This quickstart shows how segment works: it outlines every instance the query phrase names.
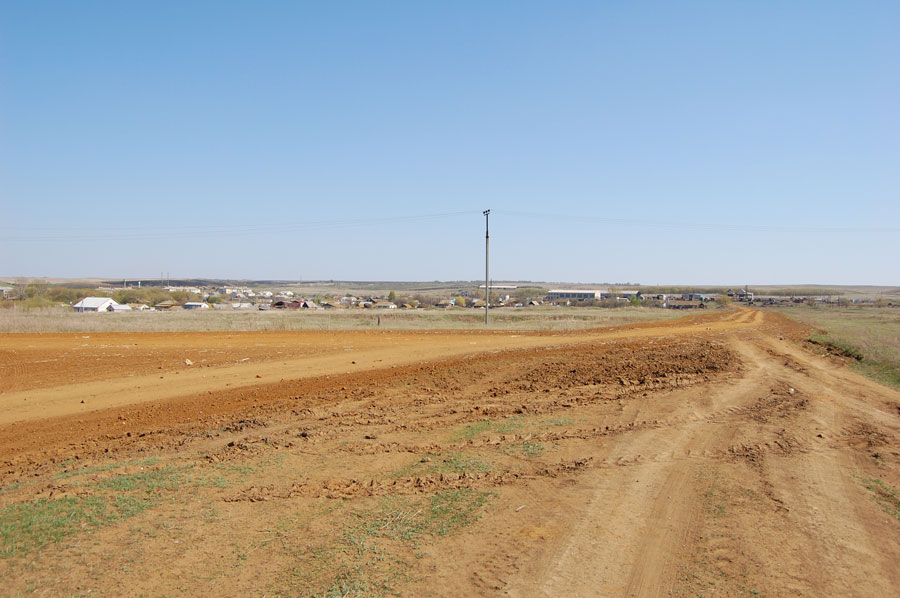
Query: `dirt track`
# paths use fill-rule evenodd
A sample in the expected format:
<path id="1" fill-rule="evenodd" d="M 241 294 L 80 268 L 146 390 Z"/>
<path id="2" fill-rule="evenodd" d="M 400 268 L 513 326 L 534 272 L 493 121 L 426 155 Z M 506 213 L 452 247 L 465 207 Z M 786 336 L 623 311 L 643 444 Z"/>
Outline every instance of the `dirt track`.
<path id="1" fill-rule="evenodd" d="M 802 348 L 803 329 L 775 314 L 740 309 L 673 321 L 563 335 L 461 332 L 40 335 L 5 335 L 0 356 L 0 507 L 34 499 L 82 499 L 102 492 L 117 476 L 142 472 L 191 471 L 178 479 L 180 491 L 127 520 L 76 534 L 31 554 L 0 559 L 0 587 L 7 596 L 35 588 L 53 595 L 235 595 L 370 595 L 389 591 L 412 596 L 891 596 L 900 585 L 900 521 L 882 507 L 900 485 L 900 395 Z M 478 493 L 481 518 L 451 533 L 389 534 L 422 510 L 423 499 L 449 492 Z M 356 520 L 386 522 L 351 537 Z"/>

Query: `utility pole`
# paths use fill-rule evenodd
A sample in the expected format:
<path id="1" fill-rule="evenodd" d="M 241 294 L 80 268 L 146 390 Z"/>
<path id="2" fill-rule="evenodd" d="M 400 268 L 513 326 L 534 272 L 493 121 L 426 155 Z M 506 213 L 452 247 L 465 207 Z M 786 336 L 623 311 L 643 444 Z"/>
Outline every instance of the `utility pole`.
<path id="1" fill-rule="evenodd" d="M 485 325 L 488 326 L 489 317 L 488 313 L 490 292 L 489 283 L 489 219 L 490 209 L 483 211 L 485 218 L 486 229 L 485 244 Z"/>

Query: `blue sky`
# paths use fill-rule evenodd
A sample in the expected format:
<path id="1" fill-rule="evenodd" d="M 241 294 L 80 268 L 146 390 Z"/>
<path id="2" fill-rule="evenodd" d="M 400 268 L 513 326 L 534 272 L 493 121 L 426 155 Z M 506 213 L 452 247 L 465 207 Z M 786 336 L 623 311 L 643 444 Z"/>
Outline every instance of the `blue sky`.
<path id="1" fill-rule="evenodd" d="M 1 2 L 0 7 L 0 276 L 190 277 L 403 280 L 477 279 L 483 276 L 484 209 L 491 208 L 492 275 L 495 279 L 662 284 L 900 284 L 900 4 L 893 2 L 334 2 Z"/>

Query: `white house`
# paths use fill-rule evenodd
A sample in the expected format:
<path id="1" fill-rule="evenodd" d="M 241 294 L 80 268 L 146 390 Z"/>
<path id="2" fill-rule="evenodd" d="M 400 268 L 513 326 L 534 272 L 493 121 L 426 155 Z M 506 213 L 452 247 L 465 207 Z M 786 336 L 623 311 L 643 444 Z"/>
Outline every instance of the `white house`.
<path id="1" fill-rule="evenodd" d="M 112 311 L 114 307 L 120 305 L 111 298 L 103 297 L 86 297 L 72 306 L 76 312 L 97 312 Z"/>
<path id="2" fill-rule="evenodd" d="M 209 309 L 209 304 L 202 302 L 185 302 L 182 307 L 186 310 L 193 309 Z"/>

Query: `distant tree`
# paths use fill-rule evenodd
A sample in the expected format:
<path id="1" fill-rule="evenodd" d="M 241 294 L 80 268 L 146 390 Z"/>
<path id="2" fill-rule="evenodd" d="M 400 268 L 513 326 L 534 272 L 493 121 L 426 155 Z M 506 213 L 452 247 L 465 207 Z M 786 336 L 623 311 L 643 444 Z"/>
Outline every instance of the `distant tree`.
<path id="1" fill-rule="evenodd" d="M 48 296 L 52 301 L 62 303 L 72 303 L 80 299 L 83 295 L 76 290 L 63 287 L 53 287 L 48 292 Z"/>
<path id="2" fill-rule="evenodd" d="M 187 291 L 174 291 L 170 293 L 170 297 L 175 303 L 182 304 L 186 302 L 196 302 L 201 300 L 200 296 L 194 293 Z"/>
<path id="3" fill-rule="evenodd" d="M 113 296 L 113 298 L 117 303 L 124 304 L 130 304 L 141 303 L 143 300 L 143 295 L 138 289 L 126 289 L 124 290 L 116 291 Z"/>
<path id="4" fill-rule="evenodd" d="M 465 307 L 466 305 L 466 299 L 462 296 L 461 295 L 456 297 L 454 301 L 455 305 L 461 307 Z"/>
<path id="5" fill-rule="evenodd" d="M 630 301 L 631 305 L 636 307 L 641 305 L 641 301 L 636 295 L 632 297 Z"/>
<path id="6" fill-rule="evenodd" d="M 731 304 L 731 299 L 727 294 L 722 293 L 717 296 L 716 303 L 720 306 L 724 307 Z"/>
<path id="7" fill-rule="evenodd" d="M 388 297 L 388 300 L 392 302 L 396 302 L 397 298 L 397 296 L 394 290 L 390 290 Z"/>

